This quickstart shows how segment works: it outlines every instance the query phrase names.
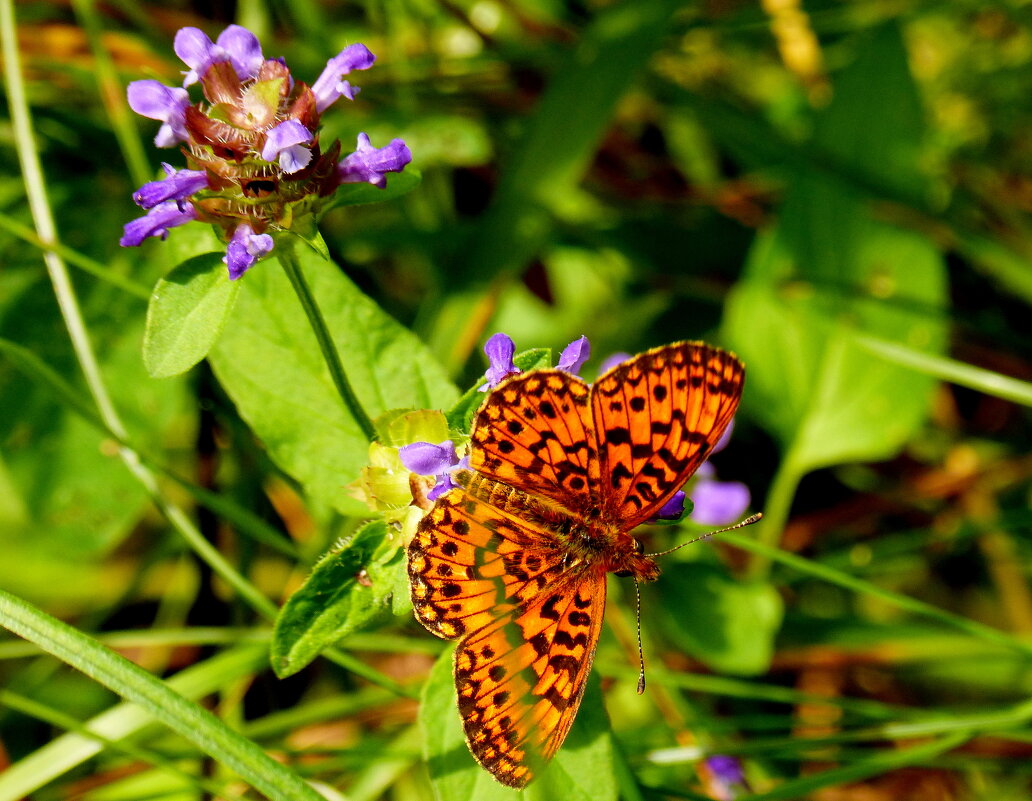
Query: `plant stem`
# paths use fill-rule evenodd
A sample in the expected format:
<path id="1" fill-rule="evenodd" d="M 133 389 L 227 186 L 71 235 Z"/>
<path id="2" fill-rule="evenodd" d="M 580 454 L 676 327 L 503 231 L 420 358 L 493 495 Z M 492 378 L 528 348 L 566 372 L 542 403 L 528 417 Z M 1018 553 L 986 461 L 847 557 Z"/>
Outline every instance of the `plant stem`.
<path id="1" fill-rule="evenodd" d="M 758 526 L 756 541 L 768 548 L 777 548 L 791 509 L 791 505 L 803 473 L 796 468 L 791 447 L 781 462 L 768 494 L 763 519 Z M 747 572 L 748 577 L 757 581 L 765 580 L 770 570 L 771 559 L 761 551 L 752 553 Z"/>
<path id="2" fill-rule="evenodd" d="M 346 408 L 358 424 L 366 438 L 371 442 L 376 438 L 375 429 L 372 421 L 360 403 L 346 375 L 343 365 L 324 318 L 304 276 L 292 241 L 286 237 L 281 237 L 275 251 L 303 307 L 319 345 L 334 384 Z"/>

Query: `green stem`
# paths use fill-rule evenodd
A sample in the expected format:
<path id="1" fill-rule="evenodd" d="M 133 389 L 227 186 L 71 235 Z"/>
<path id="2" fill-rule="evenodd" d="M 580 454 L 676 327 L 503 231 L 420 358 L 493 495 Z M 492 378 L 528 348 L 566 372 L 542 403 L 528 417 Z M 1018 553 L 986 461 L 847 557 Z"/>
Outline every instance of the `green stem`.
<path id="1" fill-rule="evenodd" d="M 756 539 L 761 545 L 772 549 L 778 546 L 790 512 L 793 500 L 803 472 L 796 468 L 791 447 L 781 463 L 771 485 L 763 513 L 763 520 L 759 523 Z M 752 552 L 746 575 L 752 580 L 764 581 L 770 572 L 771 559 L 763 552 Z"/>
<path id="2" fill-rule="evenodd" d="M 324 318 L 304 276 L 292 241 L 286 237 L 281 237 L 277 244 L 276 253 L 289 279 L 308 318 L 319 345 L 334 384 L 345 406 L 358 424 L 366 438 L 371 442 L 376 438 L 375 429 L 372 421 L 360 403 L 346 375 L 343 365 Z"/>
<path id="3" fill-rule="evenodd" d="M 946 611 L 914 598 L 888 590 L 844 572 L 784 551 L 736 532 L 727 532 L 719 536 L 723 542 L 763 557 L 767 562 L 774 561 L 806 574 L 829 582 L 841 587 L 878 598 L 899 608 L 934 620 L 987 642 L 991 642 L 1026 655 L 1032 654 L 1032 643 L 991 627 Z"/>

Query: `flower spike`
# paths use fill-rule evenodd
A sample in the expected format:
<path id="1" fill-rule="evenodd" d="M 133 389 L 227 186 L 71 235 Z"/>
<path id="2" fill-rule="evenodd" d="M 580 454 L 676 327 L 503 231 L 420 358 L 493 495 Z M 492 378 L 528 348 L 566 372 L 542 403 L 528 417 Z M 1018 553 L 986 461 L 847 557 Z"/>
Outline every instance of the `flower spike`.
<path id="1" fill-rule="evenodd" d="M 319 140 L 320 114 L 340 96 L 353 97 L 356 90 L 343 78 L 352 71 L 371 68 L 376 58 L 363 44 L 350 45 L 333 58 L 312 87 L 294 79 L 283 58 L 265 59 L 259 39 L 248 29 L 231 24 L 213 41 L 199 28 L 187 27 L 177 32 L 173 49 L 188 67 L 183 87 L 199 83 L 205 99 L 193 104 L 185 88 L 166 86 L 154 80 L 134 81 L 126 92 L 133 111 L 162 123 L 154 142 L 163 148 L 182 144 L 189 169 L 177 170 L 165 164 L 166 178 L 142 185 L 132 197 L 148 214 L 127 224 L 120 244 L 135 247 L 151 236 L 166 237 L 169 228 L 197 219 L 219 227 L 227 244 L 225 261 L 232 279 L 238 278 L 273 249 L 275 234 L 295 228 L 308 229 L 309 221 L 343 183 L 366 182 L 383 189 L 387 173 L 402 171 L 413 157 L 401 138 L 377 149 L 363 132 L 358 138 L 356 151 L 342 156 L 340 142 L 334 141 L 323 150 Z"/>

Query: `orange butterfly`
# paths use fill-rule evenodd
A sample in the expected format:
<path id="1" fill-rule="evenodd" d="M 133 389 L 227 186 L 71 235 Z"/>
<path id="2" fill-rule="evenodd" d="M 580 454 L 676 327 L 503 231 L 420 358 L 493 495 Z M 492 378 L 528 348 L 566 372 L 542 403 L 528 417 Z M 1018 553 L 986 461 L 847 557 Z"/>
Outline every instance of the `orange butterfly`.
<path id="1" fill-rule="evenodd" d="M 467 743 L 474 757 L 503 785 L 525 787 L 562 745 L 580 704 L 601 628 L 608 571 L 652 582 L 661 571 L 629 532 L 654 516 L 703 462 L 734 415 L 743 389 L 744 367 L 734 355 L 702 343 L 685 342 L 650 350 L 609 370 L 593 385 L 555 368 L 510 376 L 490 393 L 476 415 L 471 436 L 470 468 L 454 474 L 459 487 L 442 495 L 421 522 L 407 552 L 413 604 L 419 621 L 436 636 L 460 640 L 455 655 L 454 674 Z"/>

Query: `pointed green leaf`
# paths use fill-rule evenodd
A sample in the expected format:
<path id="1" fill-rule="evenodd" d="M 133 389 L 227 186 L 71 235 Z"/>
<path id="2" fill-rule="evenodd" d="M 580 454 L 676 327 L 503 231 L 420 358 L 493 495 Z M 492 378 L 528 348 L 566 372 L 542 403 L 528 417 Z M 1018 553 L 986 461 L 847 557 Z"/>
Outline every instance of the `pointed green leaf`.
<path id="1" fill-rule="evenodd" d="M 797 473 L 847 461 L 885 459 L 895 454 L 926 418 L 935 380 L 898 365 L 873 358 L 853 341 L 854 328 L 938 354 L 945 347 L 945 332 L 940 311 L 946 301 L 945 266 L 936 248 L 923 236 L 884 221 L 852 182 L 828 172 L 804 169 L 793 177 L 778 227 L 757 238 L 743 279 L 729 298 L 725 320 L 726 338 L 747 364 L 748 376 L 743 404 L 781 440 Z M 835 100 L 818 120 L 813 149 L 830 155 L 848 173 L 867 170 L 881 182 L 890 181 L 901 193 L 918 194 L 924 184 L 913 157 L 921 139 L 921 111 L 899 31 L 889 26 L 875 33 L 837 82 Z M 870 114 L 870 98 L 893 97 L 892 114 Z"/>
<path id="2" fill-rule="evenodd" d="M 369 510 L 349 494 L 347 486 L 368 462 L 368 441 L 341 401 L 302 308 L 280 264 L 268 258 L 240 279 L 241 290 L 227 329 L 209 357 L 216 374 L 242 416 L 261 439 L 275 463 L 300 482 L 311 496 L 347 514 L 362 514 Z M 350 382 L 365 411 L 374 419 L 389 410 L 403 408 L 447 408 L 457 398 L 457 390 L 418 339 L 363 294 L 337 267 L 306 248 L 296 248 L 298 259 L 324 316 Z"/>
<path id="3" fill-rule="evenodd" d="M 382 519 L 365 524 L 350 540 L 339 543 L 317 563 L 309 577 L 284 605 L 276 621 L 270 657 L 275 672 L 281 678 L 291 675 L 306 666 L 324 649 L 392 611 L 392 595 L 399 590 L 396 573 L 399 561 L 404 568 L 404 555 L 396 543 L 387 539 L 387 527 Z M 402 591 L 407 598 L 407 582 Z"/>
<path id="4" fill-rule="evenodd" d="M 149 374 L 156 378 L 170 377 L 187 371 L 205 357 L 220 335 L 232 309 L 240 283 L 230 280 L 221 253 L 207 253 L 187 260 L 159 280 L 151 296 L 143 342 L 143 360 Z"/>

